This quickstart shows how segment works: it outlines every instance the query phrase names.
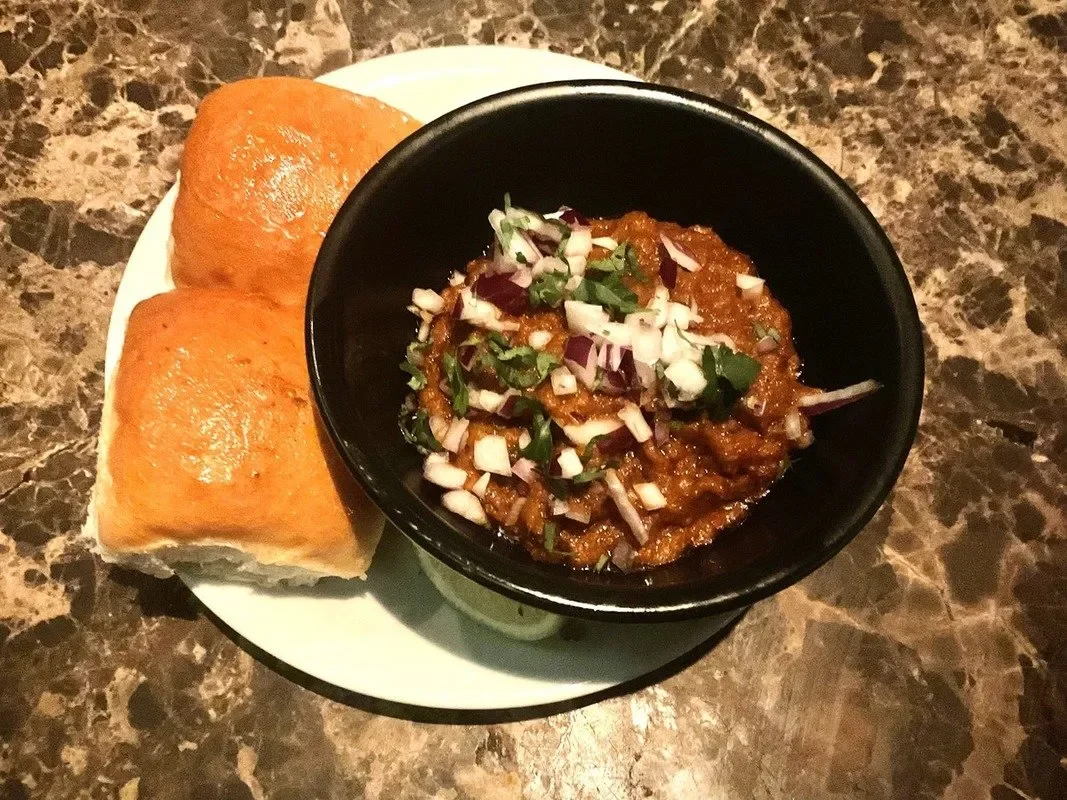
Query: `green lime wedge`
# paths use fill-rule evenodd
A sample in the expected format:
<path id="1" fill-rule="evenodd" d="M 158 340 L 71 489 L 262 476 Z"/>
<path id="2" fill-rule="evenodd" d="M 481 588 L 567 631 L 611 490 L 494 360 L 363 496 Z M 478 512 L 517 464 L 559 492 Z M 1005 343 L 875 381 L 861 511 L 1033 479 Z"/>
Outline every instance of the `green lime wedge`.
<path id="1" fill-rule="evenodd" d="M 419 547 L 415 547 L 418 560 L 424 572 L 446 601 L 462 613 L 479 623 L 512 638 L 527 641 L 535 641 L 557 634 L 565 619 L 558 615 L 520 603 L 484 587 L 450 568 Z"/>

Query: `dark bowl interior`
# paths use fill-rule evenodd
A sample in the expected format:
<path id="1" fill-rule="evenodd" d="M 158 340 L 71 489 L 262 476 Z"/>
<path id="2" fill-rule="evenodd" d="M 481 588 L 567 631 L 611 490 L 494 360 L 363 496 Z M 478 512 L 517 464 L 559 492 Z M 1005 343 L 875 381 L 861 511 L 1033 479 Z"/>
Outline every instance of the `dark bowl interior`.
<path id="1" fill-rule="evenodd" d="M 308 354 L 313 386 L 324 422 L 343 458 L 388 517 L 416 543 L 480 583 L 532 604 L 575 616 L 641 621 L 711 614 L 747 605 L 801 578 L 840 550 L 874 514 L 898 475 L 914 437 L 922 395 L 923 363 L 919 321 L 907 280 L 886 236 L 855 194 L 815 156 L 778 131 L 735 109 L 692 94 L 650 85 L 596 81 L 549 84 L 509 92 L 467 106 L 422 128 L 387 155 L 352 192 L 327 234 L 313 274 L 308 301 Z M 403 439 L 397 427 L 398 410 L 408 390 L 398 366 L 414 333 L 413 317 L 405 310 L 413 287 L 441 288 L 450 273 L 484 252 L 491 235 L 486 218 L 508 191 L 517 205 L 548 211 L 566 203 L 592 216 L 614 216 L 638 208 L 661 220 L 710 225 L 734 248 L 747 253 L 793 317 L 795 344 L 803 359 L 806 383 L 831 389 L 874 377 L 886 388 L 857 404 L 820 417 L 814 423 L 816 440 L 740 526 L 674 564 L 637 574 L 577 572 L 533 561 L 519 547 L 440 509 L 439 490 L 420 481 L 421 458 Z"/>

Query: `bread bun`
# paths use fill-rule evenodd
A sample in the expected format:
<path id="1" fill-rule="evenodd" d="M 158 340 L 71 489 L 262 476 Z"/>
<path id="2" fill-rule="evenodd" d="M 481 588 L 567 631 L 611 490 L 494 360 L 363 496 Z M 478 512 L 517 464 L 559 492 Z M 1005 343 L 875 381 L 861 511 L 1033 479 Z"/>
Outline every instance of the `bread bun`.
<path id="1" fill-rule="evenodd" d="M 227 576 L 306 582 L 328 575 L 351 577 L 364 575 L 382 530 L 382 517 L 339 463 L 317 420 L 305 362 L 301 309 L 283 308 L 263 297 L 221 290 L 180 289 L 140 302 L 130 317 L 121 361 L 106 394 L 90 528 L 97 536 L 103 557 L 165 576 L 177 565 L 199 565 Z"/>
<path id="2" fill-rule="evenodd" d="M 380 157 L 419 126 L 414 119 L 379 101 L 305 79 L 275 77 L 244 80 L 221 87 L 203 99 L 188 136 L 181 161 L 181 173 L 172 226 L 174 246 L 171 268 L 177 287 L 225 287 L 264 294 L 285 306 L 304 303 L 310 274 L 326 230 L 349 192 Z"/>

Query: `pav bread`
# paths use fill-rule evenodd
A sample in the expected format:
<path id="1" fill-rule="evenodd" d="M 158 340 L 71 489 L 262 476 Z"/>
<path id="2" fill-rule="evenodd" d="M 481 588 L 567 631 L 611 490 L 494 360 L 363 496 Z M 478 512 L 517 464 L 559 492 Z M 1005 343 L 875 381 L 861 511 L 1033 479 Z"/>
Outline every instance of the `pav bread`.
<path id="1" fill-rule="evenodd" d="M 244 80 L 223 86 L 203 99 L 189 133 L 181 160 L 179 185 L 172 225 L 173 242 L 172 277 L 178 287 L 224 287 L 263 294 L 285 305 L 304 303 L 310 273 L 327 228 L 349 192 L 382 155 L 420 126 L 418 122 L 380 101 L 304 79 L 275 77 Z"/>
<path id="2" fill-rule="evenodd" d="M 99 447 L 98 472 L 89 524 L 104 558 L 165 577 L 178 565 L 196 564 L 213 574 L 306 584 L 326 575 L 353 577 L 364 575 L 384 524 L 380 514 L 336 460 L 338 456 L 319 426 L 311 396 L 303 345 L 302 309 L 283 308 L 264 297 L 215 289 L 178 289 L 140 302 L 130 316 L 121 361 L 106 395 Z"/>

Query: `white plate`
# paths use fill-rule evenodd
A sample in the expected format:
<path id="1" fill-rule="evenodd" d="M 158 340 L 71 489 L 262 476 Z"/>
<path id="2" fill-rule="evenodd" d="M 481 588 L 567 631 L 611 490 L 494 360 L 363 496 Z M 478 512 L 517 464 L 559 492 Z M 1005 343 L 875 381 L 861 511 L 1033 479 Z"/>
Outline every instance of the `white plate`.
<path id="1" fill-rule="evenodd" d="M 328 580 L 311 589 L 267 591 L 246 586 L 182 576 L 195 594 L 217 617 L 257 647 L 306 674 L 349 691 L 399 704 L 458 710 L 513 709 L 565 701 L 601 692 L 646 674 L 686 654 L 724 626 L 723 617 L 680 623 L 637 626 L 580 622 L 577 639 L 555 637 L 540 643 L 514 642 L 460 616 L 444 602 L 420 572 L 408 542 L 395 530 L 387 530 L 366 581 Z M 544 81 L 583 78 L 634 78 L 609 68 L 550 52 L 496 47 L 452 47 L 401 53 L 346 67 L 319 78 L 322 82 L 379 98 L 426 122 L 468 102 L 507 89 Z M 118 291 L 108 336 L 105 369 L 108 385 L 121 351 L 127 319 L 135 303 L 173 287 L 167 267 L 171 217 L 176 189 L 172 187 L 154 212 L 136 244 Z"/>

